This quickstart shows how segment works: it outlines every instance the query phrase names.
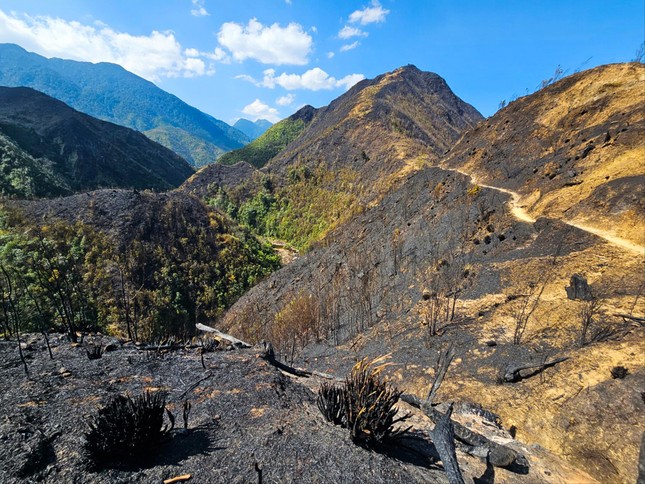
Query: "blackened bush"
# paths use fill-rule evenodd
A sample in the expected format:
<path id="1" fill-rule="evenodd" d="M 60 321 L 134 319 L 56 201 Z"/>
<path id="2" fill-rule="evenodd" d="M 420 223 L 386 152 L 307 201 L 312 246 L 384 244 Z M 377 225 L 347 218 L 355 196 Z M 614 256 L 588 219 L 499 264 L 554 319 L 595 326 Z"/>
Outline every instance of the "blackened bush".
<path id="1" fill-rule="evenodd" d="M 318 393 L 317 402 L 318 407 L 326 420 L 336 425 L 340 425 L 346 427 L 346 391 L 345 387 L 340 387 L 327 383 L 323 383 Z"/>
<path id="2" fill-rule="evenodd" d="M 86 352 L 89 360 L 94 360 L 99 359 L 103 356 L 104 350 L 105 349 L 101 346 L 91 345 L 86 348 Z"/>
<path id="3" fill-rule="evenodd" d="M 611 375 L 613 379 L 621 379 L 625 378 L 628 374 L 629 372 L 627 368 L 623 366 L 614 366 L 610 371 Z"/>
<path id="4" fill-rule="evenodd" d="M 409 428 L 395 428 L 395 424 L 406 420 L 410 417 L 409 413 L 401 417 L 396 417 L 398 411 L 395 406 L 399 399 L 401 393 L 396 388 L 392 388 L 380 378 L 380 374 L 386 365 L 374 366 L 381 358 L 371 362 L 365 359 L 356 364 L 347 378 L 343 386 L 339 387 L 323 384 L 318 395 L 318 406 L 327 420 L 350 430 L 352 441 L 357 444 L 372 447 L 392 441 L 407 432 Z"/>
<path id="5" fill-rule="evenodd" d="M 89 421 L 89 431 L 85 435 L 85 449 L 87 456 L 94 467 L 117 465 L 130 465 L 134 463 L 134 459 L 149 456 L 172 429 L 164 425 L 165 397 L 162 393 L 145 393 L 133 399 L 128 396 L 118 395 L 94 417 Z M 168 412 L 172 425 L 175 419 Z"/>

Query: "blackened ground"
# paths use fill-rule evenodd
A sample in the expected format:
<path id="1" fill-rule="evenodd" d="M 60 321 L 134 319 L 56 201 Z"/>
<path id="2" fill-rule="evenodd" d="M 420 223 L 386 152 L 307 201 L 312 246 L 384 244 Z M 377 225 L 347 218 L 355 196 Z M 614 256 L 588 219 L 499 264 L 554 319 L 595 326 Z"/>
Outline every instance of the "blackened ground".
<path id="1" fill-rule="evenodd" d="M 432 465 L 432 446 L 427 443 L 416 445 L 416 452 L 403 449 L 374 452 L 353 445 L 347 432 L 326 422 L 316 407 L 314 393 L 306 387 L 286 377 L 260 357 L 256 350 L 212 352 L 205 355 L 205 370 L 196 350 L 177 351 L 163 355 L 141 350 L 132 345 L 96 336 L 96 344 L 114 343 L 115 348 L 96 360 L 89 360 L 83 346 L 72 347 L 62 336 L 52 335 L 53 360 L 49 359 L 42 336 L 28 336 L 24 345 L 30 377 L 25 376 L 14 342 L 0 342 L 0 483 L 31 482 L 89 482 L 106 483 L 157 482 L 183 474 L 191 474 L 194 482 L 214 482 L 241 483 L 258 482 L 258 468 L 265 482 L 447 482 L 439 465 Z M 152 458 L 133 469 L 105 469 L 90 473 L 82 450 L 88 418 L 117 394 L 137 395 L 145 390 L 166 392 L 169 409 L 175 414 L 176 426 L 171 439 L 160 446 Z M 188 431 L 183 431 L 182 402 L 186 399 L 192 403 Z"/>

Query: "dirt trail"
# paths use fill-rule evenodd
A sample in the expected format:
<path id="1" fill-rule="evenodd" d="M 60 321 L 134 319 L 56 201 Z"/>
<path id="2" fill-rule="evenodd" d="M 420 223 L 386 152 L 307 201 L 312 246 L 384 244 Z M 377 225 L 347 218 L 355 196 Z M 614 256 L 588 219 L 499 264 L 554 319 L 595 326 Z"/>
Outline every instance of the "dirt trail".
<path id="1" fill-rule="evenodd" d="M 455 172 L 470 178 L 472 184 L 475 184 L 481 187 L 488 188 L 508 195 L 511 197 L 508 203 L 513 216 L 518 220 L 529 223 L 533 223 L 537 220 L 530 215 L 522 205 L 520 205 L 521 195 L 518 193 L 504 188 L 488 185 L 481 182 L 472 174 L 457 169 L 441 167 L 445 170 Z M 562 222 L 566 224 L 602 238 L 611 244 L 637 254 L 641 256 L 645 256 L 645 247 L 616 236 L 609 231 L 577 222 L 561 219 Z"/>

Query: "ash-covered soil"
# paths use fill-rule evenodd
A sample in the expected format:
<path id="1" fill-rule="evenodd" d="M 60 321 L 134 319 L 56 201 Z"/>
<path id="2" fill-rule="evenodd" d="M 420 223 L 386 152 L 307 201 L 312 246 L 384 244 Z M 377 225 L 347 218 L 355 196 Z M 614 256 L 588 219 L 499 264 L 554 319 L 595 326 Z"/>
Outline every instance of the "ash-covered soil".
<path id="1" fill-rule="evenodd" d="M 261 472 L 263 482 L 446 482 L 445 475 L 431 454 L 391 449 L 380 452 L 369 451 L 353 444 L 347 431 L 327 423 L 317 409 L 314 392 L 282 374 L 262 358 L 260 352 L 253 350 L 218 351 L 205 354 L 205 370 L 195 349 L 162 354 L 140 350 L 131 344 L 121 345 L 117 340 L 95 337 L 103 346 L 111 342 L 113 349 L 96 360 L 89 360 L 83 346 L 72 347 L 62 335 L 51 337 L 53 359 L 49 358 L 42 336 L 28 336 L 24 345 L 30 377 L 26 377 L 19 358 L 15 341 L 0 343 L 0 479 L 4 483 L 33 482 L 115 483 L 158 482 L 180 475 L 191 474 L 193 483 L 257 483 Z M 168 407 L 176 416 L 176 426 L 169 440 L 161 445 L 149 461 L 142 460 L 137 468 L 89 470 L 83 447 L 88 418 L 118 394 L 138 395 L 145 390 L 166 392 Z M 183 430 L 182 403 L 188 399 L 192 405 L 187 431 Z"/>

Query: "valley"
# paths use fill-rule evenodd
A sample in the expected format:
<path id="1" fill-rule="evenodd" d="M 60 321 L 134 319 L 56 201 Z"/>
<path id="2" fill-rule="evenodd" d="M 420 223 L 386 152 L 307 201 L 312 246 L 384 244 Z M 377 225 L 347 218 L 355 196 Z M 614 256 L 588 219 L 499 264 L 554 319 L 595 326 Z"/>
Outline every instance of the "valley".
<path id="1" fill-rule="evenodd" d="M 177 154 L 160 163 L 166 149 L 145 138 L 150 160 L 148 182 L 180 166 L 177 176 L 156 184 L 136 184 L 130 172 L 107 179 L 113 165 L 77 163 L 79 157 L 56 158 L 57 149 L 34 150 L 49 139 L 65 153 L 71 143 L 16 114 L 8 130 L 8 102 L 3 105 L 0 127 L 7 142 L 0 227 L 1 356 L 3 461 L 11 464 L 0 471 L 3 482 L 37 479 L 47 482 L 83 480 L 85 457 L 74 442 L 88 437 L 72 416 L 95 411 L 113 395 L 146 391 L 167 395 L 167 409 L 186 421 L 144 466 L 91 471 L 95 482 L 155 482 L 187 473 L 204 482 L 249 482 L 262 477 L 283 482 L 451 482 L 429 407 L 453 413 L 453 420 L 479 436 L 477 445 L 458 435 L 455 456 L 466 482 L 633 482 L 637 479 L 645 410 L 645 145 L 645 67 L 641 62 L 600 66 L 565 77 L 514 101 L 487 119 L 455 94 L 440 76 L 408 65 L 356 84 L 324 108 L 303 107 L 247 144 L 196 171 Z M 396 406 L 413 428 L 404 443 L 373 449 L 355 442 L 341 425 L 331 426 L 320 414 L 319 388 L 342 380 L 363 361 L 386 361 L 376 372 L 402 392 Z M 515 463 L 492 464 L 491 441 L 516 455 Z M 89 126 L 109 128 L 59 102 L 60 118 L 81 119 Z M 196 328 L 211 325 L 226 334 L 214 337 Z M 23 172 L 32 176 L 29 191 L 16 181 Z M 89 160 L 104 160 L 94 142 Z M 112 139 L 143 135 L 125 130 Z M 95 177 L 81 178 L 82 167 Z"/>

